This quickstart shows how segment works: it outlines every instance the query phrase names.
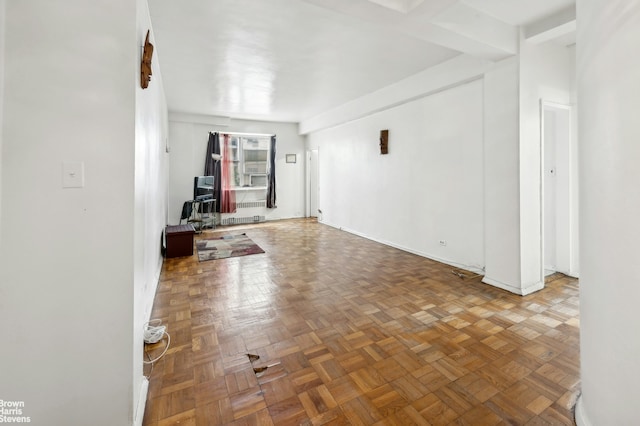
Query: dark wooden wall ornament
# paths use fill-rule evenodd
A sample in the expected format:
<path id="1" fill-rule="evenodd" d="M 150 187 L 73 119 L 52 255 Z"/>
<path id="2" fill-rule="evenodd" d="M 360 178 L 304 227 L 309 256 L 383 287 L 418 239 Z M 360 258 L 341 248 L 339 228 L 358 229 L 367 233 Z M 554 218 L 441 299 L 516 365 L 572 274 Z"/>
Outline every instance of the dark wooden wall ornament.
<path id="1" fill-rule="evenodd" d="M 142 59 L 141 64 L 141 85 L 142 89 L 146 89 L 148 86 L 151 79 L 152 71 L 152 56 L 154 47 L 149 41 L 150 32 L 148 29 L 146 36 L 145 43 L 143 49 Z"/>
<path id="2" fill-rule="evenodd" d="M 381 154 L 388 154 L 388 135 L 389 131 L 387 130 L 381 130 L 380 135 L 380 150 Z"/>

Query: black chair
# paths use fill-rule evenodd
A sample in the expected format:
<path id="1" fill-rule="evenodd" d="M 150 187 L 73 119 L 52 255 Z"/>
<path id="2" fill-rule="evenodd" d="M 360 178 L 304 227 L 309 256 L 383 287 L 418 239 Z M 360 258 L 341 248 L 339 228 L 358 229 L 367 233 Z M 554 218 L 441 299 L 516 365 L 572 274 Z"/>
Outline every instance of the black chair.
<path id="1" fill-rule="evenodd" d="M 192 214 L 193 205 L 193 201 L 187 201 L 183 203 L 183 205 L 180 220 L 180 224 L 182 224 L 182 220 L 187 220 L 187 224 Z"/>

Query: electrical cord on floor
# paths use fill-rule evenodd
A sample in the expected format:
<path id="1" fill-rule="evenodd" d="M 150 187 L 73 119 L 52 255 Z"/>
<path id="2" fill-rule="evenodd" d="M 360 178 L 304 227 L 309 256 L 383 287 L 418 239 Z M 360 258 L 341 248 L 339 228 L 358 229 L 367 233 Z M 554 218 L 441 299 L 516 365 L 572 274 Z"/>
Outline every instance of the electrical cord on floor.
<path id="1" fill-rule="evenodd" d="M 148 374 L 145 374 L 143 369 L 143 376 L 148 380 L 150 380 L 153 372 L 154 366 L 154 364 L 150 364 L 150 368 Z M 150 360 L 151 359 L 145 348 L 144 353 L 145 355 L 148 360 Z M 144 360 L 143 363 L 144 365 Z"/>
<path id="2" fill-rule="evenodd" d="M 167 342 L 165 347 L 162 353 L 154 359 L 151 359 L 145 349 L 145 352 L 150 360 L 143 360 L 143 364 L 150 364 L 152 365 L 163 357 L 166 353 L 170 345 L 170 341 L 171 341 L 169 333 L 166 330 L 166 326 L 161 325 L 161 320 L 155 319 L 150 321 L 144 325 L 143 337 L 145 344 L 153 344 L 157 343 L 164 338 L 165 334 L 167 337 Z"/>
<path id="3" fill-rule="evenodd" d="M 462 279 L 466 279 L 468 280 L 476 278 L 482 276 L 481 274 L 475 274 L 468 277 L 464 274 L 456 270 L 451 270 L 452 274 L 456 275 L 457 276 Z"/>

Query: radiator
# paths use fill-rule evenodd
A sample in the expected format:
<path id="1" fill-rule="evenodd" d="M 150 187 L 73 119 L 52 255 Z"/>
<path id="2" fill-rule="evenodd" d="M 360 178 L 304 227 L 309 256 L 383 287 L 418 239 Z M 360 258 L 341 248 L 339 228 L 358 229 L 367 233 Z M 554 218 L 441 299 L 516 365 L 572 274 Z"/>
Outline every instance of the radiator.
<path id="1" fill-rule="evenodd" d="M 221 225 L 226 225 L 243 224 L 263 222 L 266 220 L 265 216 L 259 215 L 251 215 L 252 212 L 244 212 L 249 215 L 242 217 L 227 217 L 222 219 Z M 266 200 L 253 200 L 249 201 L 236 202 L 237 215 L 242 215 L 241 209 L 262 208 L 266 208 Z"/>
<path id="2" fill-rule="evenodd" d="M 243 224 L 252 223 L 265 222 L 265 216 L 254 215 L 256 216 L 240 217 L 231 217 L 223 219 L 221 225 L 228 225 Z"/>
<path id="3" fill-rule="evenodd" d="M 238 209 L 249 208 L 262 207 L 266 207 L 266 200 L 255 200 L 253 201 L 245 201 L 236 203 L 236 208 Z"/>

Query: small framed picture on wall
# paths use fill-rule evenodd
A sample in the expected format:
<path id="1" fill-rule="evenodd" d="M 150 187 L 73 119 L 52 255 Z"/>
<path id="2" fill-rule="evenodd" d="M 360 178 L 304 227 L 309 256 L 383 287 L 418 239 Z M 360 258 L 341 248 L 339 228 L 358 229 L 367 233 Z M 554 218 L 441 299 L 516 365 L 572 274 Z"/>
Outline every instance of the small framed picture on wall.
<path id="1" fill-rule="evenodd" d="M 286 163 L 296 163 L 296 154 L 286 154 Z"/>

